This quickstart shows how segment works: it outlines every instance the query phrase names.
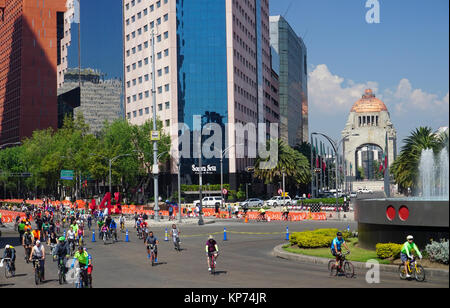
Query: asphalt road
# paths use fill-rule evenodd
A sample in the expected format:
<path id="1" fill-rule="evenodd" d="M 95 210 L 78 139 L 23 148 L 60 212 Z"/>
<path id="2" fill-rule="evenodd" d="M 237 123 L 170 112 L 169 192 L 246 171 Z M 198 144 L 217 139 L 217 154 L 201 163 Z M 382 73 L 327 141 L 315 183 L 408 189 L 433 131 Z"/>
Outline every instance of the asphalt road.
<path id="1" fill-rule="evenodd" d="M 423 283 L 412 281 L 401 281 L 396 274 L 381 272 L 381 284 L 368 285 L 365 280 L 366 271 L 356 270 L 356 277 L 352 279 L 341 277 L 329 277 L 326 266 L 295 262 L 274 257 L 271 253 L 274 247 L 285 242 L 286 223 L 278 222 L 245 224 L 237 222 L 222 222 L 204 226 L 188 225 L 181 227 L 182 236 L 181 241 L 182 252 L 174 251 L 172 242 L 164 242 L 164 227 L 151 228 L 160 240 L 158 261 L 159 265 L 152 267 L 147 257 L 143 242 L 138 241 L 135 232 L 130 232 L 130 242 L 124 242 L 125 236 L 121 235 L 122 241 L 107 246 L 100 242 L 92 243 L 90 238 L 86 246 L 93 257 L 94 270 L 93 275 L 93 286 L 109 288 L 125 287 L 166 288 L 284 288 L 315 287 L 319 288 L 330 287 L 342 288 L 381 287 L 407 288 L 422 287 L 448 287 L 449 282 L 448 278 L 433 277 Z M 1 268 L 0 275 L 0 287 L 35 287 L 32 265 L 25 265 L 23 248 L 18 246 L 17 269 L 17 278 L 6 279 Z M 204 245 L 209 234 L 218 232 L 215 236 L 219 246 L 220 254 L 217 264 L 217 275 L 213 276 L 208 273 Z M 303 221 L 305 222 L 289 223 L 290 232 L 312 229 L 337 227 L 344 230 L 349 223 L 327 221 L 323 222 Z M 46 264 L 46 282 L 38 288 L 58 287 L 56 262 L 55 264 L 49 255 Z M 5 234 L 0 240 L 0 247 L 4 247 L 6 243 L 15 244 L 12 238 L 5 238 Z M 223 226 L 227 227 L 227 242 L 223 241 Z M 64 286 L 64 288 L 73 288 L 72 283 Z M 352 223 L 350 228 L 355 229 L 357 224 Z M 274 233 L 272 234 L 253 234 L 255 233 Z"/>

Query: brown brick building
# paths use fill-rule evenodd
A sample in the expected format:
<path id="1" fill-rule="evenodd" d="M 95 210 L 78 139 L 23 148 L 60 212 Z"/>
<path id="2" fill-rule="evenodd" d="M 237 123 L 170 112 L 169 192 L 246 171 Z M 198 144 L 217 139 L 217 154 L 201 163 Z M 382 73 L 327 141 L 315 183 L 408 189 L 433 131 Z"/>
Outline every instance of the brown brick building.
<path id="1" fill-rule="evenodd" d="M 58 121 L 57 114 L 57 68 L 61 60 L 61 53 L 60 42 L 64 35 L 64 13 L 66 9 L 66 0 L 0 0 L 0 145 L 16 142 L 32 135 L 33 130 L 52 128 L 56 129 Z"/>

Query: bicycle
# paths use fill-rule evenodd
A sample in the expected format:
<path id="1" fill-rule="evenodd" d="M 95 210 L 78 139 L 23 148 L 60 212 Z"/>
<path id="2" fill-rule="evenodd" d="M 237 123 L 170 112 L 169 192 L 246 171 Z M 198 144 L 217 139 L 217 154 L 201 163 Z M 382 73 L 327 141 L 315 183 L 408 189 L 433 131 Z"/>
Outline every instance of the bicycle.
<path id="1" fill-rule="evenodd" d="M 330 273 L 330 276 L 338 276 L 339 273 L 344 273 L 345 277 L 348 278 L 353 278 L 354 276 L 354 267 L 352 263 L 347 260 L 346 261 L 346 256 L 350 254 L 349 250 L 346 253 L 341 255 L 338 268 L 337 266 L 336 268 L 335 260 L 330 260 L 328 264 L 328 269 Z"/>
<path id="2" fill-rule="evenodd" d="M 215 255 L 217 254 L 214 253 L 210 253 L 209 258 L 210 261 L 211 275 L 215 275 L 216 271 L 216 263 L 215 259 L 216 259 Z"/>
<path id="3" fill-rule="evenodd" d="M 266 222 L 268 221 L 266 215 L 259 214 L 256 220 L 258 222 Z"/>
<path id="4" fill-rule="evenodd" d="M 181 251 L 180 242 L 180 241 L 179 237 L 175 237 L 177 238 L 173 241 L 174 243 L 175 249 L 179 252 Z"/>
<path id="5" fill-rule="evenodd" d="M 108 230 L 109 231 L 103 232 L 103 240 L 105 246 L 109 238 L 111 238 L 110 231 Z"/>
<path id="6" fill-rule="evenodd" d="M 79 279 L 75 286 L 77 287 L 75 288 L 92 288 L 92 276 L 91 278 L 87 271 L 87 267 L 80 267 L 79 270 Z"/>
<path id="7" fill-rule="evenodd" d="M 122 222 L 120 224 L 120 230 L 123 234 L 125 231 L 125 224 L 126 223 Z"/>
<path id="8" fill-rule="evenodd" d="M 155 245 L 150 245 L 150 253 L 151 257 L 150 257 L 152 265 L 153 267 L 155 264 Z"/>
<path id="9" fill-rule="evenodd" d="M 76 250 L 76 246 L 75 239 L 69 239 L 68 241 L 69 243 L 70 255 L 73 256 Z"/>
<path id="10" fill-rule="evenodd" d="M 42 270 L 40 264 L 40 259 L 36 258 L 33 258 L 32 263 L 33 261 L 33 266 L 35 270 L 35 284 L 38 285 L 43 282 Z"/>
<path id="11" fill-rule="evenodd" d="M 426 275 L 425 276 L 425 271 L 422 265 L 418 264 L 415 258 L 413 257 L 412 259 L 407 261 L 408 274 L 412 276 L 414 275 L 414 277 L 416 281 L 421 282 L 425 281 Z M 408 278 L 406 276 L 404 264 L 400 264 L 402 265 L 399 265 L 399 269 L 400 279 L 405 280 Z"/>
<path id="12" fill-rule="evenodd" d="M 24 258 L 26 263 L 29 264 L 30 260 L 29 262 L 29 259 L 32 249 L 30 246 L 26 246 L 25 249 L 25 254 Z"/>
<path id="13" fill-rule="evenodd" d="M 282 218 L 282 221 L 292 221 L 292 218 L 289 214 L 288 212 L 286 216 L 283 212 Z"/>
<path id="14" fill-rule="evenodd" d="M 6 260 L 5 269 L 5 277 L 6 279 L 11 278 L 15 276 L 15 270 L 12 269 L 12 263 L 11 258 L 6 258 L 2 259 L 2 261 L 3 264 Z"/>
<path id="15" fill-rule="evenodd" d="M 65 259 L 63 258 L 59 258 L 58 269 L 58 280 L 60 285 L 66 283 L 66 270 Z"/>

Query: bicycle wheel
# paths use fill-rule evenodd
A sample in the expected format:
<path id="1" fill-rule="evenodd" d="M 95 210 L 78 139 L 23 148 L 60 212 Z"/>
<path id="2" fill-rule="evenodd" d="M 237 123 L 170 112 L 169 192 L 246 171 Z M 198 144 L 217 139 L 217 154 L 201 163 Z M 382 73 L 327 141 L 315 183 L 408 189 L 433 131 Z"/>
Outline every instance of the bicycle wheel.
<path id="1" fill-rule="evenodd" d="M 348 278 L 353 278 L 354 276 L 354 267 L 352 263 L 347 261 L 344 264 L 344 273 L 347 279 Z"/>
<path id="2" fill-rule="evenodd" d="M 419 282 L 424 282 L 426 277 L 424 268 L 420 265 L 416 265 L 415 275 L 415 279 Z"/>
<path id="3" fill-rule="evenodd" d="M 155 264 L 155 256 L 153 252 L 151 252 L 151 258 L 152 268 Z"/>
<path id="4" fill-rule="evenodd" d="M 337 276 L 339 271 L 338 272 L 338 268 L 334 262 L 333 261 L 333 265 L 332 263 L 329 273 L 330 271 L 330 277 Z"/>
<path id="5" fill-rule="evenodd" d="M 38 285 L 40 284 L 41 280 L 40 274 L 40 270 L 37 266 L 35 269 L 35 284 Z"/>
<path id="6" fill-rule="evenodd" d="M 5 278 L 7 279 L 11 277 L 10 273 L 9 266 L 10 265 L 6 264 L 5 269 Z"/>
<path id="7" fill-rule="evenodd" d="M 62 269 L 60 267 L 58 275 L 59 284 L 62 285 L 64 282 L 64 274 Z"/>
<path id="8" fill-rule="evenodd" d="M 406 280 L 406 272 L 404 267 L 405 266 L 401 264 L 400 266 L 399 264 L 399 271 L 398 269 L 399 275 L 401 280 Z"/>
<path id="9" fill-rule="evenodd" d="M 333 265 L 335 265 L 336 262 L 334 260 L 330 260 L 328 264 L 328 271 L 330 272 Z"/>

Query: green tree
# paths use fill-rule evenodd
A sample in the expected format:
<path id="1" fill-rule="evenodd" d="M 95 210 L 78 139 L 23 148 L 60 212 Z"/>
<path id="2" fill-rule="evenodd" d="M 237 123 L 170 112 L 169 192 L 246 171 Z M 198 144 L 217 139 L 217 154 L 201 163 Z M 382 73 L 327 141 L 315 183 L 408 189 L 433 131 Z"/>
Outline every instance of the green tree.
<path id="1" fill-rule="evenodd" d="M 406 188 L 410 187 L 413 191 L 417 190 L 419 170 L 418 171 L 422 151 L 426 149 L 431 149 L 436 153 L 440 151 L 443 147 L 443 137 L 436 135 L 430 127 L 419 127 L 408 136 L 404 141 L 404 145 L 401 150 L 400 154 L 394 162 L 391 168 L 394 178 L 401 188 Z"/>
<path id="2" fill-rule="evenodd" d="M 304 155 L 290 147 L 280 139 L 278 141 L 278 161 L 276 167 L 272 169 L 260 169 L 261 162 L 269 161 L 269 158 L 265 159 L 257 158 L 255 167 L 255 176 L 266 183 L 264 184 L 276 183 L 282 180 L 283 172 L 285 173 L 288 181 L 295 185 L 307 184 L 311 181 L 310 168 L 310 163 Z"/>

